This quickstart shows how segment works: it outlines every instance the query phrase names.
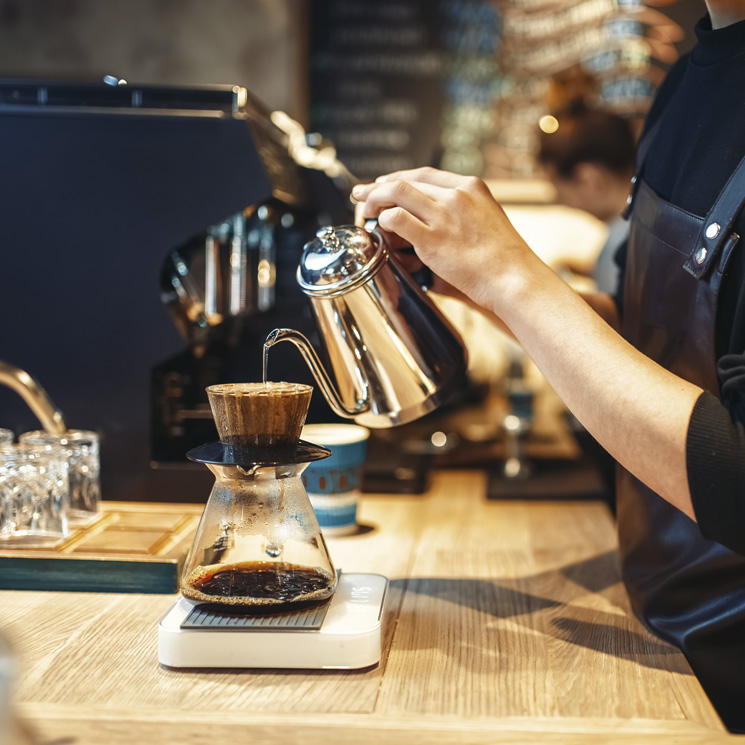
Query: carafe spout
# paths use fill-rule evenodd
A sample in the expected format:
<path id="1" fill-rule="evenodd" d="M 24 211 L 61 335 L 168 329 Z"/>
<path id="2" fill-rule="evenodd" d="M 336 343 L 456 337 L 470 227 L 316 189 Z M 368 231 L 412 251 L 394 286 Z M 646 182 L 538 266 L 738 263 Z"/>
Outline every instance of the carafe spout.
<path id="1" fill-rule="evenodd" d="M 304 335 L 293 329 L 280 328 L 272 331 L 267 337 L 264 345 L 265 351 L 277 343 L 283 341 L 290 341 L 299 349 L 305 361 L 312 373 L 330 407 L 337 415 L 348 418 L 352 418 L 369 410 L 370 406 L 370 398 L 368 388 L 364 383 L 364 397 L 357 400 L 353 408 L 345 405 L 336 387 L 332 382 L 312 345 Z"/>

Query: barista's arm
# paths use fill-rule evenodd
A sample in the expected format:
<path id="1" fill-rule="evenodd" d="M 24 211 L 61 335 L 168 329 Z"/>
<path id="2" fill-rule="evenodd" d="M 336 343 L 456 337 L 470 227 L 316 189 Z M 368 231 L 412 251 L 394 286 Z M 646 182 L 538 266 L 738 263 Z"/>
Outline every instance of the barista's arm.
<path id="1" fill-rule="evenodd" d="M 432 288 L 436 292 L 460 300 L 489 319 L 497 327 L 515 340 L 517 338 L 502 319 L 491 310 L 480 305 L 449 283 L 436 276 Z M 615 300 L 610 294 L 602 292 L 581 292 L 577 294 L 610 326 L 615 330 L 620 329 L 620 322 L 618 310 Z"/>
<path id="2" fill-rule="evenodd" d="M 617 316 L 609 296 L 595 296 L 589 304 L 533 253 L 510 223 L 482 180 L 426 169 L 384 176 L 375 183 L 356 187 L 353 196 L 364 203 L 365 215 L 378 217 L 379 225 L 412 245 L 423 262 L 474 302 L 498 318 L 511 331 L 573 413 L 614 458 L 665 499 L 694 519 L 686 470 L 686 440 L 690 416 L 702 389 L 672 374 L 641 354 L 615 331 Z"/>

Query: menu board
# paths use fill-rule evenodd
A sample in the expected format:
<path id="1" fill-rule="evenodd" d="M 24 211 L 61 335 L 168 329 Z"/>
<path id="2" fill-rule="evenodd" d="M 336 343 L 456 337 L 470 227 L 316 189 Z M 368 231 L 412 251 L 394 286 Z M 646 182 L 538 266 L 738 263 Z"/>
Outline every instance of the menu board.
<path id="1" fill-rule="evenodd" d="M 311 131 L 318 132 L 335 144 L 339 158 L 356 177 L 366 180 L 386 172 L 439 163 L 441 117 L 445 98 L 444 79 L 443 19 L 440 3 L 428 0 L 313 0 L 311 10 L 309 123 Z"/>
<path id="2" fill-rule="evenodd" d="M 673 43 L 684 39 L 682 28 L 665 14 L 651 7 L 660 0 L 577 0 L 571 3 L 546 0 L 315 0 L 310 4 L 309 127 L 335 144 L 339 158 L 355 176 L 365 181 L 390 171 L 428 165 L 487 178 L 533 178 L 538 171 L 535 159 L 539 120 L 544 113 L 562 108 L 562 95 L 582 96 L 589 102 L 633 117 L 645 112 L 665 69 L 679 56 Z M 683 0 L 681 6 L 700 0 Z"/>

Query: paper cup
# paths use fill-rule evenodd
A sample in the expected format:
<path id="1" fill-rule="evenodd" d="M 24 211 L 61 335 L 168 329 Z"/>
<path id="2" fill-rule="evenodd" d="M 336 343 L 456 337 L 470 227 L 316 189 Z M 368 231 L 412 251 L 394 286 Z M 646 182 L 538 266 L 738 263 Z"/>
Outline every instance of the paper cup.
<path id="1" fill-rule="evenodd" d="M 309 424 L 303 428 L 301 438 L 306 441 L 329 448 L 332 452 L 331 457 L 310 464 L 303 474 L 302 478 L 323 533 L 330 536 L 351 534 L 357 532 L 357 513 L 360 491 L 360 485 L 369 431 L 360 425 L 335 424 Z"/>

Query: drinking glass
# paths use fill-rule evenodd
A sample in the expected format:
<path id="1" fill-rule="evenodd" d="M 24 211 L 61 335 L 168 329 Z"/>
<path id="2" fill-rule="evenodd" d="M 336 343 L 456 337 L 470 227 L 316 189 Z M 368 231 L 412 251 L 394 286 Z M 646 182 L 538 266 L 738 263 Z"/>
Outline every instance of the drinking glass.
<path id="1" fill-rule="evenodd" d="M 68 536 L 68 514 L 69 494 L 68 467 L 66 455 L 63 449 L 21 443 L 5 446 L 0 457 L 0 545 L 20 545 L 56 542 Z"/>
<path id="2" fill-rule="evenodd" d="M 84 430 L 69 430 L 60 436 L 41 430 L 22 433 L 18 442 L 53 449 L 60 448 L 64 451 L 69 467 L 69 487 L 70 491 L 69 508 L 70 521 L 74 524 L 84 523 L 96 518 L 100 497 L 100 460 L 99 437 L 96 432 Z"/>

